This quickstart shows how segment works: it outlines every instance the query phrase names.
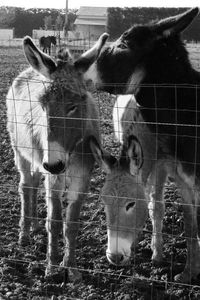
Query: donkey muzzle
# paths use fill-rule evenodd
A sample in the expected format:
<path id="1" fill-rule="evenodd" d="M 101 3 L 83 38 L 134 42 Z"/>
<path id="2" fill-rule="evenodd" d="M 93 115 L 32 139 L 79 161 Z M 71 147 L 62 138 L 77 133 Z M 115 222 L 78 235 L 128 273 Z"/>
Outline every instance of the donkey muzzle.
<path id="1" fill-rule="evenodd" d="M 123 264 L 124 260 L 124 255 L 120 253 L 107 253 L 107 258 L 110 263 L 114 265 L 123 265 L 124 263 Z"/>

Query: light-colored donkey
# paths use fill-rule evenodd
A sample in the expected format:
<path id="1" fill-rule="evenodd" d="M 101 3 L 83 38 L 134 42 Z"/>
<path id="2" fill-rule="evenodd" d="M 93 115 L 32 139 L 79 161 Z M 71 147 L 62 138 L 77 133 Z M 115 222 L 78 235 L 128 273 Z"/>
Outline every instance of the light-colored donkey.
<path id="1" fill-rule="evenodd" d="M 148 215 L 148 208 L 153 227 L 151 246 L 153 252 L 152 257 L 153 263 L 158 263 L 162 261 L 163 254 L 162 223 L 164 217 L 165 207 L 163 192 L 163 183 L 168 175 L 176 179 L 176 182 L 182 193 L 185 228 L 185 237 L 187 241 L 187 261 L 183 272 L 175 276 L 175 281 L 188 282 L 200 273 L 200 248 L 198 234 L 198 227 L 197 220 L 199 191 L 195 189 L 195 194 L 191 187 L 194 178 L 187 178 L 191 181 L 186 184 L 181 175 L 182 173 L 181 164 L 175 160 L 170 156 L 158 157 L 158 146 L 156 133 L 151 132 L 146 122 L 144 122 L 140 109 L 133 95 L 118 96 L 113 111 L 113 118 L 115 134 L 122 145 L 122 149 L 121 156 L 119 161 L 115 160 L 112 164 L 105 161 L 99 146 L 92 145 L 93 152 L 98 162 L 103 166 L 107 173 L 106 181 L 102 191 L 102 198 L 105 204 L 107 220 L 108 236 L 107 258 L 112 264 L 121 265 L 128 263 L 132 255 L 132 252 L 137 244 L 137 238 L 144 225 Z"/>
<path id="2" fill-rule="evenodd" d="M 75 252 L 76 239 L 78 228 L 78 219 L 84 194 L 86 193 L 94 161 L 89 142 L 91 135 L 100 143 L 98 123 L 98 113 L 95 101 L 87 90 L 81 69 L 77 69 L 69 53 L 65 50 L 61 51 L 55 61 L 36 47 L 30 38 L 26 37 L 23 42 L 24 52 L 30 66 L 15 79 L 7 95 L 7 113 L 8 121 L 7 125 L 15 158 L 15 163 L 20 173 L 19 191 L 21 199 L 20 235 L 19 241 L 22 246 L 28 242 L 31 226 L 34 230 L 38 227 L 37 210 L 37 193 L 42 173 L 45 175 L 45 179 L 47 214 L 46 225 L 48 236 L 47 261 L 46 274 L 51 274 L 58 262 L 58 235 L 62 227 L 62 197 L 64 190 L 67 204 L 64 214 L 63 225 L 65 248 L 63 263 L 64 267 L 68 267 L 69 280 L 73 281 L 81 278 L 78 271 L 76 271 Z M 83 59 L 93 62 L 104 42 L 104 38 L 100 38 L 93 48 L 83 55 Z"/>

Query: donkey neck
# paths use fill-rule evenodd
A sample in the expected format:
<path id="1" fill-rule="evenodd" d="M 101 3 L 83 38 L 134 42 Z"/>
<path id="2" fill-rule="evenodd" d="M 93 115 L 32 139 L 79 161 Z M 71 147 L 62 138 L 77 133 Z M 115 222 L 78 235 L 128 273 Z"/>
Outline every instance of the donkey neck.
<path id="1" fill-rule="evenodd" d="M 200 84 L 200 73 L 193 68 L 189 60 L 187 50 L 178 37 L 166 42 L 158 43 L 151 53 L 145 57 L 143 64 L 144 76 L 140 83 L 140 86 L 136 95 L 137 101 L 142 107 L 149 108 L 165 108 L 176 109 L 175 105 L 180 105 L 179 97 L 186 106 L 186 110 L 188 104 L 191 109 L 191 103 L 188 99 L 194 98 L 193 90 L 189 88 Z M 182 92 L 176 93 L 177 90 Z M 186 86 L 189 89 L 185 89 Z M 178 103 L 175 103 L 177 99 Z"/>
<path id="2" fill-rule="evenodd" d="M 175 84 L 196 83 L 200 83 L 200 75 L 196 73 L 191 64 L 189 58 L 188 52 L 184 44 L 180 39 L 179 36 L 176 36 L 171 38 L 159 40 L 157 42 L 150 53 L 144 57 L 144 67 L 146 71 L 145 73 L 144 84 Z"/>

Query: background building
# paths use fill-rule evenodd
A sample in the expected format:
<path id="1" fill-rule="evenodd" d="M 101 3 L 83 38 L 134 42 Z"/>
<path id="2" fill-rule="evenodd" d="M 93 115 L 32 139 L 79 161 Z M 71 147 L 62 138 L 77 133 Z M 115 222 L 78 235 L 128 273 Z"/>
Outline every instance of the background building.
<path id="1" fill-rule="evenodd" d="M 95 40 L 104 32 L 106 31 L 107 19 L 107 7 L 93 7 L 81 6 L 77 13 L 77 17 L 74 24 L 76 33 L 78 34 L 80 38 Z"/>
<path id="2" fill-rule="evenodd" d="M 0 29 L 0 40 L 9 40 L 14 38 L 14 30 L 13 28 L 11 29 Z"/>

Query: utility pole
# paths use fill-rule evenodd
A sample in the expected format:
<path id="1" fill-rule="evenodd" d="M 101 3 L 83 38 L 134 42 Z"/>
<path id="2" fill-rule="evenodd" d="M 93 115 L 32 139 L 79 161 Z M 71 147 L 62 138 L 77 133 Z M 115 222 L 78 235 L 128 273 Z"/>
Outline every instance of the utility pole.
<path id="1" fill-rule="evenodd" d="M 68 39 L 68 0 L 66 0 L 65 16 L 64 31 L 64 35 L 67 42 Z"/>

